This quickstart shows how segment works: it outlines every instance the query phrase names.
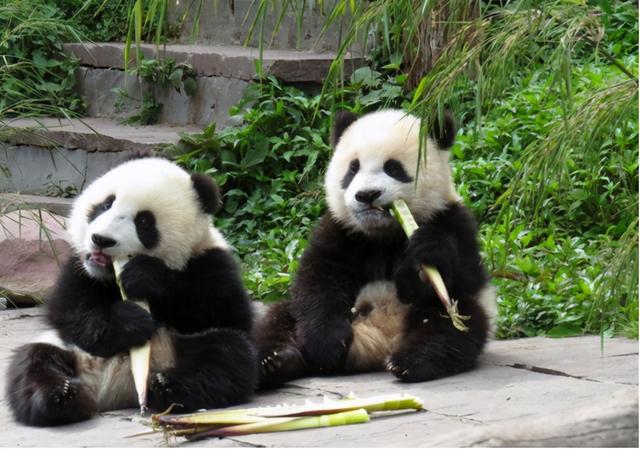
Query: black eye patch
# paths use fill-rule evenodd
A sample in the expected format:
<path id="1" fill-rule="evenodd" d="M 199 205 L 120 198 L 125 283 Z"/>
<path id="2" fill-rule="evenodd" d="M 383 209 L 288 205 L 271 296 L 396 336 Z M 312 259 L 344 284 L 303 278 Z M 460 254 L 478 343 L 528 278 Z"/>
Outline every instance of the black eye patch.
<path id="1" fill-rule="evenodd" d="M 150 211 L 139 211 L 134 220 L 138 237 L 141 243 L 148 249 L 155 247 L 158 244 L 160 236 L 156 226 L 156 220 L 154 214 Z"/>
<path id="2" fill-rule="evenodd" d="M 401 182 L 405 183 L 409 183 L 413 181 L 413 177 L 409 176 L 406 171 L 402 164 L 398 160 L 392 159 L 388 159 L 385 163 L 383 167 L 384 172 L 389 176 Z"/>
<path id="3" fill-rule="evenodd" d="M 347 172 L 343 178 L 341 182 L 341 187 L 346 190 L 359 170 L 360 166 L 358 159 L 353 159 L 350 164 Z"/>
<path id="4" fill-rule="evenodd" d="M 89 212 L 87 217 L 90 224 L 94 220 L 100 215 L 111 208 L 115 199 L 115 195 L 111 194 L 105 200 L 93 206 Z"/>

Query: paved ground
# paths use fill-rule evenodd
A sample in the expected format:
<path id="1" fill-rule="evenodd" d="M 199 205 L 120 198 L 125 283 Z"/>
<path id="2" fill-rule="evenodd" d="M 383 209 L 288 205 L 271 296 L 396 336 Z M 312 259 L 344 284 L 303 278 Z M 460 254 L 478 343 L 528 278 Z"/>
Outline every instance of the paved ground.
<path id="1" fill-rule="evenodd" d="M 301 446 L 325 447 L 476 446 L 619 446 L 638 447 L 638 341 L 622 339 L 605 340 L 602 352 L 599 336 L 562 339 L 539 338 L 491 342 L 478 370 L 443 380 L 418 384 L 401 384 L 385 373 L 346 377 L 312 378 L 295 381 L 275 392 L 256 395 L 252 405 L 269 405 L 283 402 L 303 404 L 306 399 L 319 400 L 325 395 L 336 399 L 351 392 L 361 397 L 384 393 L 409 392 L 423 398 L 427 411 L 377 418 L 368 424 L 210 440 L 188 444 L 194 446 L 238 447 Z M 36 429 L 17 425 L 10 419 L 6 400 L 0 399 L 0 446 L 98 446 L 102 447 L 159 446 L 166 444 L 161 434 L 130 438 L 126 437 L 148 430 L 132 410 L 105 413 L 89 422 L 54 429 Z M 0 370 L 4 371 L 12 348 L 29 340 L 43 328 L 40 319 L 42 311 L 37 308 L 0 312 Z M 4 377 L 0 375 L 0 389 L 5 390 Z"/>

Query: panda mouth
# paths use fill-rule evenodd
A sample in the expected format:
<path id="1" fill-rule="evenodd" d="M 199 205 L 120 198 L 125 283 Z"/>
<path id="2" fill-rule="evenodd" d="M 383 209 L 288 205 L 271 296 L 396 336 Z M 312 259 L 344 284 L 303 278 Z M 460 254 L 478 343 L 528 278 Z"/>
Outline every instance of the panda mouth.
<path id="1" fill-rule="evenodd" d="M 97 251 L 93 251 L 87 255 L 87 259 L 94 264 L 102 267 L 106 267 L 112 265 L 112 257 L 106 254 L 100 250 L 95 250 Z"/>

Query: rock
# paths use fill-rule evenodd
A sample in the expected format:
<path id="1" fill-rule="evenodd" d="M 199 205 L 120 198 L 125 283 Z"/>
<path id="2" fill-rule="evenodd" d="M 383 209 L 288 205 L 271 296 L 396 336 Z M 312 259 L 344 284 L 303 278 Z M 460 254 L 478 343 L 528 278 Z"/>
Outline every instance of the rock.
<path id="1" fill-rule="evenodd" d="M 60 265 L 73 253 L 64 229 L 65 218 L 43 210 L 33 210 L 20 210 L 0 215 L 0 288 L 0 296 L 5 298 L 9 306 L 19 307 L 30 306 L 41 303 L 54 285 L 58 275 Z"/>

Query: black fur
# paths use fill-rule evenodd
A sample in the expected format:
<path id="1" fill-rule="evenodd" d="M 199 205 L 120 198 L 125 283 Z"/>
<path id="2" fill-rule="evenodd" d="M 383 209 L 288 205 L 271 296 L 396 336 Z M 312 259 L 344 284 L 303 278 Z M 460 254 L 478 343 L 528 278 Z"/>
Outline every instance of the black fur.
<path id="1" fill-rule="evenodd" d="M 335 147 L 343 133 L 350 125 L 358 119 L 357 115 L 351 112 L 347 111 L 338 111 L 336 114 L 332 133 L 331 138 L 331 143 L 332 147 Z"/>
<path id="2" fill-rule="evenodd" d="M 443 114 L 443 118 L 442 123 L 437 117 L 432 125 L 429 133 L 436 141 L 440 149 L 448 149 L 454 144 L 457 131 L 457 128 L 451 111 L 445 110 Z"/>
<path id="3" fill-rule="evenodd" d="M 140 241 L 147 249 L 151 249 L 157 246 L 160 240 L 160 235 L 156 225 L 156 220 L 154 214 L 150 211 L 145 210 L 137 213 L 134 220 L 137 235 Z"/>
<path id="4" fill-rule="evenodd" d="M 407 173 L 405 168 L 402 163 L 395 159 L 388 159 L 384 164 L 383 169 L 386 174 L 391 177 L 399 181 L 404 183 L 408 183 L 413 182 L 413 178 Z"/>
<path id="5" fill-rule="evenodd" d="M 237 266 L 230 253 L 221 249 L 211 249 L 191 259 L 183 271 L 170 270 L 161 260 L 147 256 L 136 256 L 126 264 L 121 276 L 123 288 L 129 298 L 144 298 L 149 301 L 150 313 L 131 301 L 123 301 L 114 280 L 101 281 L 88 277 L 77 257 L 71 259 L 62 270 L 56 289 L 49 299 L 48 320 L 58 330 L 63 340 L 99 357 L 111 357 L 149 341 L 158 325 L 166 326 L 173 335 L 177 359 L 176 366 L 163 373 L 154 373 L 150 380 L 152 406 L 161 411 L 174 402 L 180 404 L 183 411 L 204 407 L 211 408 L 240 403 L 247 399 L 256 381 L 255 354 L 248 336 L 252 329 L 252 316 L 247 294 L 242 284 Z M 73 354 L 50 345 L 32 344 L 20 349 L 11 364 L 8 391 L 14 415 L 19 422 L 32 425 L 55 425 L 86 419 L 95 413 L 95 399 L 86 400 L 82 383 L 74 375 L 75 363 Z M 65 398 L 70 409 L 53 408 L 43 399 L 61 383 L 61 379 L 69 379 L 76 390 L 77 403 Z"/>
<path id="6" fill-rule="evenodd" d="M 475 299 L 480 289 L 486 285 L 488 278 L 481 264 L 476 235 L 476 223 L 470 212 L 462 205 L 450 204 L 448 208 L 421 225 L 419 229 L 409 241 L 400 229 L 376 237 L 349 230 L 334 221 L 328 212 L 322 219 L 301 259 L 298 272 L 291 289 L 292 300 L 271 309 L 257 330 L 262 386 L 273 386 L 304 374 L 333 373 L 344 372 L 344 362 L 352 337 L 351 324 L 352 316 L 351 309 L 361 288 L 374 280 L 394 280 L 401 300 L 411 305 L 399 348 L 391 355 L 388 369 L 403 381 L 423 381 L 454 374 L 472 368 L 484 346 L 489 328 L 485 314 Z M 470 329 L 466 334 L 455 329 L 431 286 L 421 281 L 416 268 L 420 262 L 430 264 L 438 268 L 452 297 L 458 300 L 460 312 L 472 316 L 466 323 Z"/>
<path id="7" fill-rule="evenodd" d="M 212 178 L 205 175 L 196 173 L 191 175 L 192 184 L 197 193 L 202 209 L 205 213 L 212 214 L 216 213 L 220 208 L 222 204 L 222 199 L 219 188 Z"/>
<path id="8" fill-rule="evenodd" d="M 88 419 L 97 412 L 97 406 L 94 398 L 76 376 L 74 353 L 47 344 L 37 343 L 22 346 L 16 350 L 9 365 L 7 395 L 11 409 L 19 422 L 35 426 L 51 426 Z"/>
<path id="9" fill-rule="evenodd" d="M 358 172 L 360 167 L 359 159 L 355 159 L 350 162 L 349 167 L 346 173 L 341 181 L 341 185 L 342 189 L 346 190 Z"/>

